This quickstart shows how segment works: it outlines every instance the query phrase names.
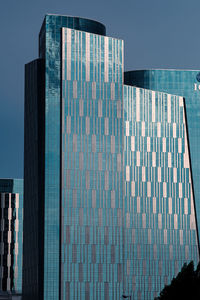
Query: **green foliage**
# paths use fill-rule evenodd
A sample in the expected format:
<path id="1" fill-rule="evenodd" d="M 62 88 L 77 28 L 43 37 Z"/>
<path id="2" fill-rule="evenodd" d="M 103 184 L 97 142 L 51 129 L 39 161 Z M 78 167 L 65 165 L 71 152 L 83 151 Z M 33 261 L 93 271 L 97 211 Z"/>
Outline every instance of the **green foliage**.
<path id="1" fill-rule="evenodd" d="M 170 285 L 165 286 L 158 297 L 155 298 L 155 300 L 176 300 L 180 299 L 183 300 L 200 300 L 200 262 L 198 265 L 196 270 L 194 270 L 194 264 L 192 260 L 188 265 L 185 263 L 182 268 L 180 272 L 178 273 L 177 277 L 172 280 Z"/>

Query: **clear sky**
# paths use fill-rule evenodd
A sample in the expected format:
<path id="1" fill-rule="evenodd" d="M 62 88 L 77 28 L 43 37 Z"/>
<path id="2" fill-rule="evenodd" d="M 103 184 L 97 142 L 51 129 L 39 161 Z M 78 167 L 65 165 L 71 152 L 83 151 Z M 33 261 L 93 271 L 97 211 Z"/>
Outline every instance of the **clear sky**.
<path id="1" fill-rule="evenodd" d="M 125 43 L 125 70 L 152 68 L 200 69 L 200 47 L 199 28 L 200 4 L 199 0 L 85 0 L 0 0 L 0 55 L 1 59 L 0 76 L 0 178 L 23 177 L 23 119 L 24 91 L 24 64 L 36 58 L 38 53 L 38 34 L 45 14 L 50 13 L 86 17 L 105 23 L 108 36 L 124 39 Z"/>

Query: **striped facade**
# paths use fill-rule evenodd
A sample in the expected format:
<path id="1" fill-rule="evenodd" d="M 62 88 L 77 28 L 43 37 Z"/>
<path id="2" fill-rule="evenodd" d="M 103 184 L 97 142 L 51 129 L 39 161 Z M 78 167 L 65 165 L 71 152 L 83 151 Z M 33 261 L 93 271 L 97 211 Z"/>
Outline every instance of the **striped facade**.
<path id="1" fill-rule="evenodd" d="M 200 161 L 199 151 L 200 143 L 200 128 L 199 124 L 200 108 L 200 93 L 199 74 L 200 70 L 175 70 L 160 69 L 156 70 L 145 70 L 125 72 L 124 77 L 125 84 L 132 85 L 152 90 L 157 91 L 168 93 L 181 96 L 185 98 L 185 107 L 187 123 L 188 134 L 191 163 L 193 189 L 194 195 L 196 212 L 197 216 L 197 220 L 198 233 L 200 230 L 200 167 L 199 169 Z"/>
<path id="2" fill-rule="evenodd" d="M 197 264 L 199 258 L 193 185 L 189 155 L 189 141 L 184 98 L 159 92 L 124 85 L 123 41 L 105 36 L 105 27 L 100 23 L 90 20 L 65 16 L 47 15 L 40 32 L 39 59 L 27 65 L 26 81 L 25 156 L 25 187 L 26 195 L 25 226 L 31 226 L 31 239 L 27 229 L 24 233 L 24 265 L 23 300 L 109 300 L 120 300 L 123 295 L 132 296 L 132 299 L 153 299 L 160 291 L 177 273 L 185 262 L 192 260 Z M 37 215 L 36 222 L 33 215 Z"/>
<path id="3" fill-rule="evenodd" d="M 124 219 L 125 235 L 125 254 L 124 258 L 125 270 L 125 283 L 128 294 L 132 294 L 133 299 L 152 299 L 159 294 L 165 284 L 169 284 L 174 276 L 180 271 L 184 263 L 193 260 L 196 266 L 200 258 L 199 257 L 192 185 L 191 180 L 191 172 L 189 156 L 187 130 L 183 97 L 176 96 L 129 86 L 124 86 L 124 99 L 123 103 L 124 121 L 124 149 L 125 211 L 126 215 Z"/>
<path id="4" fill-rule="evenodd" d="M 0 232 L 0 290 L 7 292 L 22 292 L 22 246 L 23 224 L 23 180 L 19 179 L 0 179 L 0 225 L 1 223 Z"/>
<path id="5" fill-rule="evenodd" d="M 123 181 L 122 152 L 122 96 L 123 88 L 122 84 L 123 64 L 123 41 L 70 29 L 62 28 L 62 35 L 62 162 L 62 270 L 62 299 L 120 299 L 122 294 L 122 228 L 123 198 L 122 185 Z"/>

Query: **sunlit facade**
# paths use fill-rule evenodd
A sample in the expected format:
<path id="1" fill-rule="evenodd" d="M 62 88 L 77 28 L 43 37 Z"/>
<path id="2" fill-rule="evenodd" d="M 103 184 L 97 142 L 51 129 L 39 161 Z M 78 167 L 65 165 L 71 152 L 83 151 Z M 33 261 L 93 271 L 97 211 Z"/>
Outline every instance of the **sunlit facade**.
<path id="1" fill-rule="evenodd" d="M 165 285 L 170 283 L 172 278 L 180 271 L 184 263 L 192 260 L 197 264 L 199 260 L 199 256 L 192 184 L 191 177 L 191 169 L 189 155 L 187 127 L 185 116 L 185 101 L 183 97 L 168 94 L 125 85 L 123 102 L 124 122 L 124 179 L 125 183 L 124 198 L 125 211 L 126 215 L 124 219 L 124 246 L 125 250 L 124 267 L 125 284 L 124 289 L 136 299 L 153 299 Z"/>
<path id="2" fill-rule="evenodd" d="M 120 300 L 123 295 L 131 295 L 133 299 L 153 299 L 181 268 L 183 263 L 191 260 L 198 261 L 197 234 L 188 143 L 188 138 L 183 97 L 133 87 L 124 85 L 123 40 L 107 37 L 104 25 L 95 21 L 65 16 L 47 15 L 40 31 L 39 59 L 26 65 L 25 108 L 25 154 L 24 175 L 25 179 L 24 198 L 24 254 L 23 277 L 23 299 L 58 300 L 78 299 L 83 300 Z"/>
<path id="3" fill-rule="evenodd" d="M 125 72 L 124 80 L 126 84 L 148 89 L 172 94 L 177 95 L 184 97 L 185 101 L 184 102 L 186 115 L 188 135 L 189 144 L 188 144 L 190 153 L 193 189 L 195 200 L 195 205 L 197 218 L 198 232 L 200 231 L 200 161 L 199 149 L 200 145 L 200 128 L 199 124 L 200 116 L 200 70 L 169 70 L 161 69 L 155 70 L 147 70 L 133 71 Z"/>

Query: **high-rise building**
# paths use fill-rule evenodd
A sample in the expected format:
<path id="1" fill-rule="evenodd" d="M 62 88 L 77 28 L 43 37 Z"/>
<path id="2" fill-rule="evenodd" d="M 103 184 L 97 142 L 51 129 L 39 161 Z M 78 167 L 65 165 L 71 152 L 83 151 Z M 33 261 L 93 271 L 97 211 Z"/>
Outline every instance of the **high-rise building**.
<path id="1" fill-rule="evenodd" d="M 54 15 L 46 15 L 39 35 L 39 59 L 27 64 L 25 70 L 25 137 L 24 180 L 24 244 L 23 267 L 23 299 L 65 300 L 70 299 L 93 300 L 120 300 L 123 295 L 131 295 L 133 299 L 153 299 L 181 268 L 184 262 L 194 260 L 196 264 L 199 258 L 195 212 L 188 144 L 188 136 L 183 97 L 124 85 L 123 41 L 105 35 L 106 31 L 103 25 L 95 21 L 80 18 Z"/>
<path id="2" fill-rule="evenodd" d="M 198 228 L 198 232 L 200 232 L 200 163 L 199 149 L 200 145 L 200 128 L 199 124 L 200 116 L 200 70 L 163 70 L 161 69 L 155 70 L 147 70 L 133 71 L 125 72 L 124 78 L 125 84 L 132 85 L 152 90 L 157 91 L 178 95 L 184 97 L 185 101 L 184 100 L 185 106 L 187 123 L 189 142 L 190 157 L 191 161 L 193 184 L 193 189 L 195 200 L 196 211 L 198 222 L 197 221 Z"/>
<path id="3" fill-rule="evenodd" d="M 199 260 L 199 252 L 197 238 L 196 218 L 194 206 L 194 201 L 191 176 L 191 168 L 189 156 L 187 125 L 185 115 L 185 101 L 183 97 L 168 94 L 125 85 L 123 101 L 124 113 L 124 176 L 125 185 L 124 196 L 124 201 L 126 216 L 124 220 L 125 235 L 124 240 L 125 253 L 124 262 L 125 289 L 136 299 L 153 299 L 165 284 L 169 284 L 171 280 L 179 271 L 184 262 L 193 260 L 196 264 Z"/>
<path id="4" fill-rule="evenodd" d="M 23 226 L 23 179 L 0 179 L 0 222 L 1 226 L 0 231 L 0 285 L 0 292 L 7 292 L 11 295 L 17 293 L 22 293 L 22 248 Z"/>

